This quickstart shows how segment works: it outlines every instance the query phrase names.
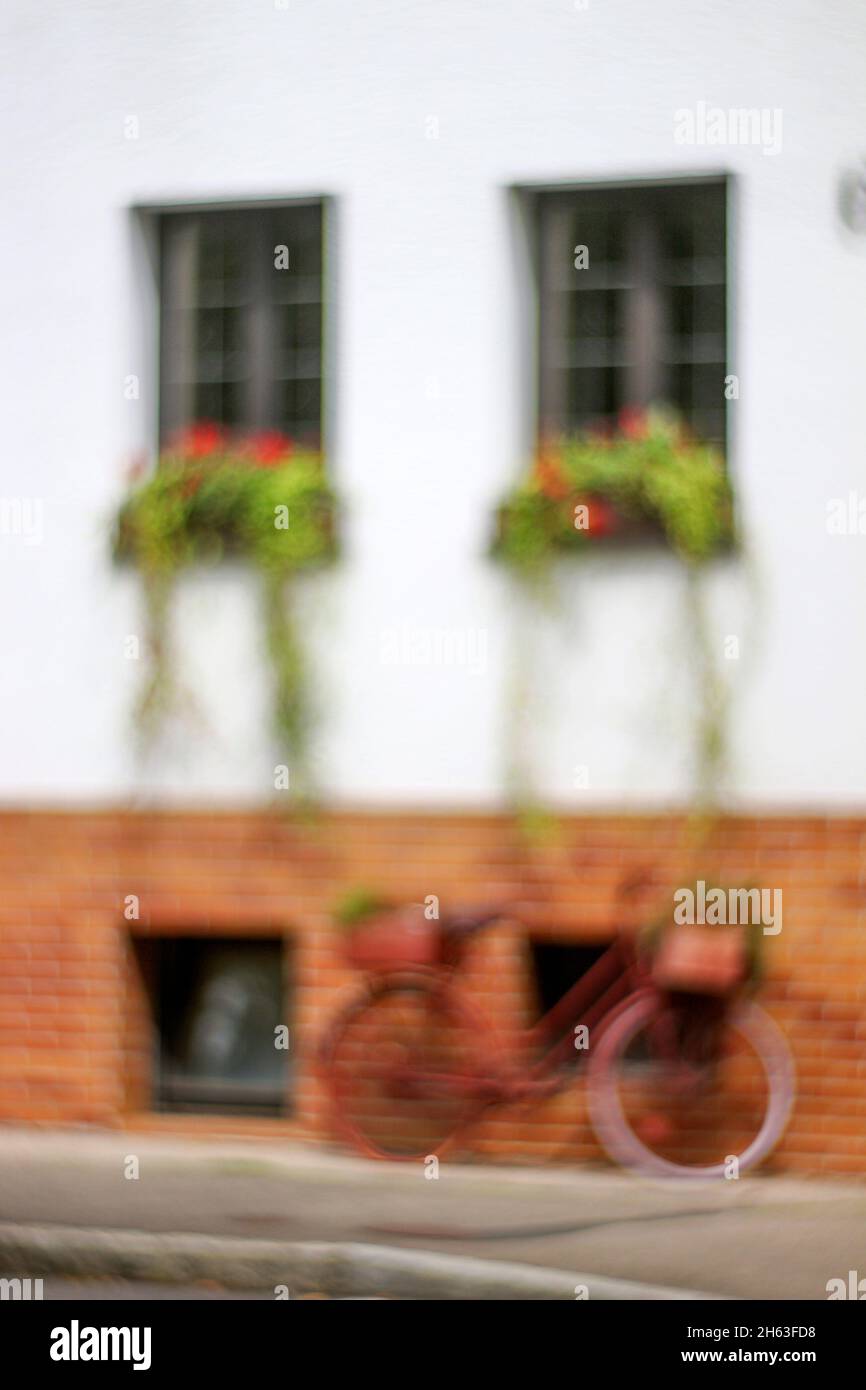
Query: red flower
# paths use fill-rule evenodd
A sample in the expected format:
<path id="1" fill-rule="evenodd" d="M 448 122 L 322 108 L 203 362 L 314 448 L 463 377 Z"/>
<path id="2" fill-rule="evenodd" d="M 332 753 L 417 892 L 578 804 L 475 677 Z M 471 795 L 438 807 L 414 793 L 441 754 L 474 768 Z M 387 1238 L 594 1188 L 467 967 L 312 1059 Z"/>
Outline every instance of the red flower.
<path id="1" fill-rule="evenodd" d="M 589 532 L 591 536 L 600 536 L 609 534 L 617 530 L 619 525 L 619 518 L 614 508 L 602 498 L 593 498 L 588 501 L 589 521 Z"/>
<path id="2" fill-rule="evenodd" d="M 173 450 L 187 457 L 199 458 L 214 454 L 224 447 L 226 437 L 222 427 L 212 422 L 198 422 L 189 427 L 178 435 L 172 446 Z"/>
<path id="3" fill-rule="evenodd" d="M 599 537 L 619 530 L 620 518 L 614 507 L 603 498 L 596 496 L 583 496 L 570 504 L 570 517 L 577 530 L 581 530 L 590 537 Z M 578 507 L 585 507 L 585 514 L 578 514 Z"/>
<path id="4" fill-rule="evenodd" d="M 619 411 L 618 422 L 620 433 L 629 439 L 636 440 L 645 438 L 648 432 L 648 425 L 646 412 L 639 408 L 628 406 Z"/>
<path id="5" fill-rule="evenodd" d="M 278 431 L 264 431 L 253 435 L 246 442 L 245 449 L 257 465 L 264 467 L 273 467 L 284 461 L 292 454 L 294 446 L 293 441 Z"/>
<path id="6" fill-rule="evenodd" d="M 563 476 L 558 455 L 552 446 L 543 443 L 535 459 L 534 476 L 542 492 L 548 497 L 554 500 L 561 500 L 569 496 L 570 484 Z"/>

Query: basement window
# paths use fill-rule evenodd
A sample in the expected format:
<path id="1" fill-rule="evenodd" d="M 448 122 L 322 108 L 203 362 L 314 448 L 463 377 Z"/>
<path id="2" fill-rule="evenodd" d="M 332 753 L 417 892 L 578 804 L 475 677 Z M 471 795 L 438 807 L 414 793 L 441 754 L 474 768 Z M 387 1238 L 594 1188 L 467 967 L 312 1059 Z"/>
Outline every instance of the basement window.
<path id="1" fill-rule="evenodd" d="M 552 942 L 548 940 L 532 939 L 530 945 L 532 966 L 535 985 L 536 1005 L 535 1022 L 554 1008 L 575 984 L 609 948 L 609 943 L 596 944 Z"/>
<path id="2" fill-rule="evenodd" d="M 138 941 L 139 958 L 149 987 L 155 1030 L 154 1106 L 161 1111 L 281 1115 L 289 1109 L 292 1085 L 290 1021 L 287 1017 L 283 942 L 224 938 L 177 937 Z"/>

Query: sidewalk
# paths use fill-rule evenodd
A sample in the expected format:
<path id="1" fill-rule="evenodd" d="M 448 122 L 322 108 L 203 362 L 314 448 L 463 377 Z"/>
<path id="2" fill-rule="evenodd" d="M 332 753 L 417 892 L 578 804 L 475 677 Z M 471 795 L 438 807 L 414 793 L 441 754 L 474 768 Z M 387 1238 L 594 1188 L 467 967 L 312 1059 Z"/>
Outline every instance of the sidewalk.
<path id="1" fill-rule="evenodd" d="M 246 1241 L 388 1247 L 399 1265 L 398 1249 L 522 1265 L 535 1270 L 574 1272 L 730 1297 L 761 1299 L 826 1299 L 826 1282 L 857 1270 L 866 1277 L 866 1185 L 748 1177 L 731 1183 L 663 1185 L 604 1170 L 440 1164 L 438 1180 L 425 1179 L 423 1165 L 379 1165 L 321 1148 L 268 1140 L 187 1140 L 129 1133 L 8 1129 L 0 1129 L 0 1223 L 45 1240 L 45 1228 L 73 1227 L 86 1245 L 88 1232 L 181 1233 Z M 123 1176 L 129 1155 L 138 1158 L 139 1178 Z"/>

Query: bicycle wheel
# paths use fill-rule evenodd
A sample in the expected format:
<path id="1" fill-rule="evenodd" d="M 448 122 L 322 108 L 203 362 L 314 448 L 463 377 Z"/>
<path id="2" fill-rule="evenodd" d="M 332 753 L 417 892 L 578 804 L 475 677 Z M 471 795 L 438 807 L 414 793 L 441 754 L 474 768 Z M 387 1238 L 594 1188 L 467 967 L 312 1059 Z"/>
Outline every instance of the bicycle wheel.
<path id="1" fill-rule="evenodd" d="M 753 1002 L 743 1002 L 714 1012 L 706 1000 L 680 1006 L 651 991 L 638 993 L 613 1020 L 590 1055 L 588 1074 L 588 1106 L 596 1133 L 610 1156 L 619 1163 L 652 1176 L 704 1178 L 732 1176 L 762 1161 L 782 1136 L 794 1095 L 794 1066 L 787 1042 L 775 1022 Z"/>
<path id="2" fill-rule="evenodd" d="M 482 1109 L 483 1073 L 479 1043 L 481 1024 L 462 1002 L 438 980 L 393 976 L 371 981 L 364 993 L 350 1002 L 335 1022 L 323 1050 L 322 1059 L 334 1103 L 336 1120 L 344 1137 L 367 1156 L 410 1161 L 441 1154 L 461 1129 Z"/>

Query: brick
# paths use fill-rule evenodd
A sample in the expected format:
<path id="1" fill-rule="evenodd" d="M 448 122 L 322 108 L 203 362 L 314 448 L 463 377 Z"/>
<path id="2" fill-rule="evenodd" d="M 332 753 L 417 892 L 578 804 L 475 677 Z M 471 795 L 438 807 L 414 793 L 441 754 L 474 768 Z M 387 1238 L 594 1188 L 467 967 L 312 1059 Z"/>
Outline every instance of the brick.
<path id="1" fill-rule="evenodd" d="M 799 1072 L 793 1121 L 773 1160 L 777 1171 L 863 1174 L 866 1165 L 866 818 L 742 817 L 718 823 L 704 846 L 696 846 L 682 817 L 588 816 L 562 818 L 551 841 L 530 846 L 516 834 L 513 820 L 493 814 L 324 814 L 309 826 L 257 812 L 70 813 L 6 810 L 0 816 L 0 1040 L 7 1057 L 0 1075 L 0 1116 L 28 1123 L 120 1125 L 131 1122 L 178 1133 L 295 1134 L 330 1139 L 330 1105 L 308 1063 L 320 1032 L 356 985 L 331 920 L 332 903 L 349 887 L 364 882 L 411 901 L 436 891 L 443 903 L 512 900 L 522 924 L 500 927 L 477 939 L 465 958 L 464 987 L 498 1025 L 501 1055 L 520 1055 L 520 1030 L 532 1015 L 534 991 L 526 942 L 530 934 L 561 941 L 605 942 L 618 921 L 638 924 L 669 903 L 672 886 L 716 869 L 722 882 L 756 880 L 785 892 L 785 931 L 764 941 L 772 977 L 762 997 L 788 1031 Z M 150 1010 L 139 984 L 131 939 L 176 934 L 283 938 L 295 991 L 296 1115 L 280 1121 L 148 1115 L 151 1057 Z M 582 1087 L 575 1083 L 563 1098 L 494 1111 L 472 1130 L 470 1147 L 505 1161 L 595 1161 L 603 1157 L 586 1122 Z M 615 897 L 623 879 L 643 865 L 653 869 L 657 888 L 624 906 Z M 126 922 L 122 907 L 129 892 L 141 898 L 141 921 Z"/>

